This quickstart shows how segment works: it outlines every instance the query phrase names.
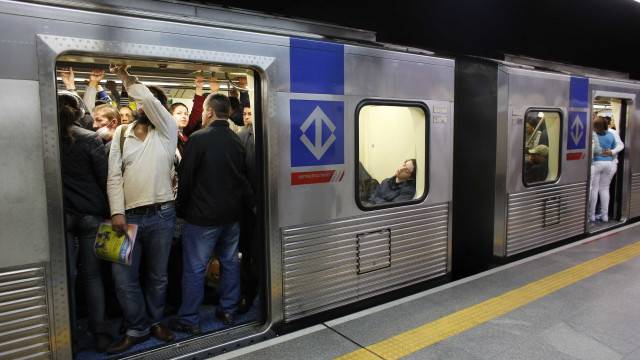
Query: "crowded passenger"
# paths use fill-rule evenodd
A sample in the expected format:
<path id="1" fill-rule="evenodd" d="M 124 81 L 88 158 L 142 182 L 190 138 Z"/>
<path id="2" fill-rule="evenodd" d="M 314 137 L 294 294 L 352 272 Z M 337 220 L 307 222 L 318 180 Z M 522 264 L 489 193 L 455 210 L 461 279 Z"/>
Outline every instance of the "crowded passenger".
<path id="1" fill-rule="evenodd" d="M 241 265 L 242 269 L 241 296 L 238 306 L 237 312 L 241 314 L 246 312 L 250 309 L 257 294 L 259 285 L 260 249 L 260 237 L 256 227 L 256 214 L 250 209 L 244 206 L 242 215 L 239 249 L 242 255 L 242 261 Z M 258 175 L 256 167 L 254 126 L 253 125 L 252 111 L 249 106 L 245 106 L 243 110 L 243 126 L 238 135 L 246 153 L 246 160 L 247 176 L 254 194 L 258 192 Z"/>
<path id="2" fill-rule="evenodd" d="M 77 125 L 85 129 L 91 130 L 93 127 L 93 120 L 91 117 L 91 109 L 93 109 L 93 105 L 90 108 L 83 99 L 78 94 L 76 89 L 75 80 L 73 69 L 69 67 L 70 68 L 59 68 L 57 71 L 65 86 L 66 92 L 63 91 L 59 92 L 59 102 L 63 102 L 60 105 L 64 104 L 73 105 L 77 103 L 82 113 L 80 117 L 76 122 Z M 90 101 L 93 104 L 94 100 Z"/>
<path id="3" fill-rule="evenodd" d="M 381 183 L 373 194 L 369 199 L 369 203 L 375 205 L 380 205 L 393 202 L 408 201 L 414 198 L 416 190 L 416 182 L 417 164 L 415 159 L 410 159 L 405 161 L 401 167 L 397 169 L 395 175 L 382 181 Z"/>
<path id="4" fill-rule="evenodd" d="M 215 314 L 225 325 L 233 324 L 240 296 L 240 269 L 238 256 L 239 224 L 243 206 L 255 209 L 251 186 L 247 178 L 245 159 L 245 150 L 237 135 L 231 130 L 229 125 L 230 103 L 226 96 L 218 94 L 210 94 L 203 103 L 202 124 L 203 128 L 190 136 L 182 162 L 179 177 L 177 204 L 178 215 L 186 220 L 182 231 L 183 259 L 182 303 L 177 318 L 169 324 L 173 330 L 193 334 L 201 333 L 199 309 L 204 297 L 204 282 L 206 269 L 215 248 L 220 261 L 221 271 L 219 302 Z"/>
<path id="5" fill-rule="evenodd" d="M 537 182 L 545 181 L 548 175 L 548 146 L 540 144 L 528 150 L 528 153 L 525 158 L 524 177 L 525 184 L 529 184 Z"/>
<path id="6" fill-rule="evenodd" d="M 607 122 L 608 126 L 608 132 L 610 132 L 614 137 L 615 142 L 615 146 L 611 151 L 611 156 L 612 154 L 614 164 L 618 164 L 618 155 L 624 148 L 624 143 L 622 142 L 617 130 L 616 131 L 615 122 L 611 120 L 611 117 L 606 117 Z"/>
<path id="7" fill-rule="evenodd" d="M 174 334 L 161 323 L 165 304 L 167 281 L 167 267 L 174 231 L 175 216 L 174 197 L 171 185 L 171 174 L 177 142 L 178 129 L 175 121 L 167 109 L 167 99 L 161 88 L 145 86 L 127 72 L 127 67 L 123 65 L 112 65 L 110 70 L 120 78 L 127 88 L 129 95 L 138 102 L 139 115 L 137 120 L 130 124 L 118 127 L 114 135 L 117 141 L 112 141 L 109 159 L 109 172 L 107 185 L 113 230 L 123 235 L 127 229 L 127 223 L 136 224 L 138 228 L 130 266 L 113 262 L 112 268 L 118 299 L 122 308 L 126 335 L 107 349 L 108 353 L 120 353 L 145 340 L 151 335 L 162 341 L 173 341 Z M 139 280 L 140 265 L 144 255 L 146 266 L 143 271 L 144 281 L 144 291 Z"/>
<path id="8" fill-rule="evenodd" d="M 59 117 L 61 132 L 61 151 L 65 222 L 67 238 L 68 261 L 70 273 L 71 304 L 75 305 L 76 268 L 80 269 L 79 273 L 85 298 L 90 307 L 89 316 L 89 328 L 94 337 L 96 349 L 103 352 L 112 340 L 105 321 L 105 293 L 102 278 L 100 260 L 93 254 L 93 246 L 98 227 L 109 213 L 106 190 L 107 174 L 107 157 L 103 143 L 94 132 L 79 127 L 77 123 L 83 115 L 80 103 L 73 98 L 63 95 L 66 99 L 59 101 Z M 75 314 L 72 314 L 72 324 L 75 330 Z"/>
<path id="9" fill-rule="evenodd" d="M 110 104 L 104 104 L 96 107 L 93 112 L 93 128 L 98 136 L 102 139 L 105 144 L 107 153 L 109 152 L 111 143 L 115 130 L 120 124 L 120 113 Z"/>
<path id="10" fill-rule="evenodd" d="M 119 111 L 120 116 L 121 120 L 121 124 L 129 124 L 135 121 L 135 116 L 133 110 L 128 106 L 121 106 L 118 111 Z"/>
<path id="11" fill-rule="evenodd" d="M 606 119 L 598 115 L 593 122 L 593 128 L 597 136 L 598 143 L 601 150 L 600 154 L 595 153 L 591 168 L 591 185 L 589 201 L 589 221 L 596 222 L 596 203 L 600 200 L 600 211 L 599 218 L 604 222 L 608 222 L 609 194 L 609 186 L 614 175 L 617 169 L 612 150 L 617 147 L 615 136 L 608 130 L 608 125 Z"/>

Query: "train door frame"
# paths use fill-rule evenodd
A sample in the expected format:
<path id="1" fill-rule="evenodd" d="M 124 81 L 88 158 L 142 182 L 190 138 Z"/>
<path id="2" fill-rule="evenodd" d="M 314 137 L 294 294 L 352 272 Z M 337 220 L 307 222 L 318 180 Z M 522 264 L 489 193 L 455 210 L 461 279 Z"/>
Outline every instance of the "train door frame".
<path id="1" fill-rule="evenodd" d="M 150 349 L 141 353 L 130 355 L 133 359 L 152 354 L 162 354 L 175 356 L 203 352 L 215 348 L 222 348 L 226 344 L 238 341 L 250 341 L 254 338 L 269 336 L 273 322 L 278 320 L 277 294 L 270 290 L 274 281 L 272 267 L 279 259 L 272 258 L 273 248 L 269 240 L 272 236 L 271 231 L 277 216 L 277 200 L 273 196 L 277 189 L 269 189 L 277 184 L 269 179 L 272 170 L 267 159 L 271 151 L 267 137 L 269 125 L 267 113 L 261 110 L 264 104 L 269 104 L 269 79 L 277 76 L 273 64 L 277 61 L 274 57 L 240 54 L 183 47 L 173 47 L 48 35 L 38 35 L 36 39 L 39 83 L 39 90 L 43 143 L 43 153 L 47 203 L 48 240 L 50 261 L 46 270 L 50 286 L 47 287 L 50 318 L 51 347 L 54 352 L 54 358 L 72 358 L 70 318 L 71 311 L 69 301 L 62 187 L 57 109 L 56 67 L 59 56 L 69 53 L 75 53 L 118 58 L 133 58 L 158 59 L 173 61 L 201 62 L 250 68 L 256 74 L 254 119 L 260 119 L 256 123 L 256 146 L 262 146 L 256 153 L 261 176 L 260 183 L 264 190 L 258 205 L 262 205 L 257 214 L 257 219 L 263 223 L 264 245 L 264 281 L 259 292 L 263 294 L 264 322 L 254 327 L 238 326 L 191 339 L 178 348 L 171 345 Z"/>
<path id="2" fill-rule="evenodd" d="M 615 189 L 613 201 L 613 216 L 607 224 L 592 224 L 587 221 L 587 228 L 589 233 L 592 233 L 616 226 L 627 221 L 630 215 L 631 171 L 628 153 L 623 150 L 618 156 L 618 162 L 614 185 Z M 621 109 L 618 130 L 618 134 L 626 148 L 629 144 L 631 138 L 630 133 L 630 125 L 631 121 L 632 107 L 635 102 L 635 94 L 631 93 L 594 90 L 590 100 L 590 113 L 594 116 L 594 105 L 596 100 L 617 100 L 621 102 Z M 587 195 L 587 204 L 589 204 L 591 195 L 591 190 Z M 589 170 L 593 162 L 592 156 L 589 160 Z M 589 191 L 591 188 L 591 176 L 589 176 Z M 591 124 L 587 127 L 593 131 Z"/>

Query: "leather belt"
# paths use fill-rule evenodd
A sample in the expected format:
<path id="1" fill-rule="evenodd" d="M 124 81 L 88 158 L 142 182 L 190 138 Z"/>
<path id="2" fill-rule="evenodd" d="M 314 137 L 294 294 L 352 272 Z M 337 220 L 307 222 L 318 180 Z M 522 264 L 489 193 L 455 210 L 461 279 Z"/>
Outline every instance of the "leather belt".
<path id="1" fill-rule="evenodd" d="M 125 213 L 135 215 L 149 215 L 154 214 L 160 211 L 168 208 L 173 207 L 173 201 L 169 201 L 167 202 L 159 203 L 142 206 L 126 210 Z"/>

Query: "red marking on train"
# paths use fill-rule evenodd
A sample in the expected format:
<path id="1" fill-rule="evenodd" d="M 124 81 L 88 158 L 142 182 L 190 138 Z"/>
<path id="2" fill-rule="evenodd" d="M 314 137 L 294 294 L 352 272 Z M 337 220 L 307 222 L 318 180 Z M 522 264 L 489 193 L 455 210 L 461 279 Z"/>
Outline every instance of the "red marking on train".
<path id="1" fill-rule="evenodd" d="M 579 160 L 584 158 L 584 153 L 580 152 L 577 152 L 573 153 L 567 153 L 566 156 L 566 160 L 570 161 L 571 160 Z"/>
<path id="2" fill-rule="evenodd" d="M 335 170 L 325 170 L 321 171 L 297 172 L 291 173 L 291 184 L 294 185 L 314 184 L 323 183 L 327 183 L 331 182 L 331 179 L 335 172 Z"/>

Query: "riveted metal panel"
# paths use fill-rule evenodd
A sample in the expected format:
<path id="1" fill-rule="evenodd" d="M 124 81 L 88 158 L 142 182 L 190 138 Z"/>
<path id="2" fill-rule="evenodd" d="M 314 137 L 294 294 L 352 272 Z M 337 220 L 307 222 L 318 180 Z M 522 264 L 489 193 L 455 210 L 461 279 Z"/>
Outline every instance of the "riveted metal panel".
<path id="1" fill-rule="evenodd" d="M 554 185 L 538 188 L 534 191 L 530 191 L 509 195 L 508 199 L 507 220 L 507 238 L 506 257 L 515 254 L 577 235 L 582 234 L 585 228 L 586 210 L 587 182 L 582 182 L 562 186 Z"/>
<path id="2" fill-rule="evenodd" d="M 370 297 L 386 291 L 443 275 L 447 272 L 449 245 L 449 207 L 447 203 L 426 207 L 415 206 L 390 209 L 369 214 L 315 225 L 287 228 L 282 231 L 283 245 L 284 310 L 284 321 L 289 321 Z M 377 232 L 381 234 L 388 232 L 390 236 L 390 265 L 383 267 L 375 267 L 373 271 L 359 274 L 359 256 L 358 235 Z"/>
<path id="3" fill-rule="evenodd" d="M 632 173 L 631 185 L 630 208 L 630 217 L 632 218 L 640 216 L 640 173 Z"/>
<path id="4" fill-rule="evenodd" d="M 45 275 L 45 269 L 41 266 L 24 266 L 17 268 L 8 268 L 0 269 L 0 359 L 46 359 L 51 358 L 50 346 L 49 323 Z"/>

